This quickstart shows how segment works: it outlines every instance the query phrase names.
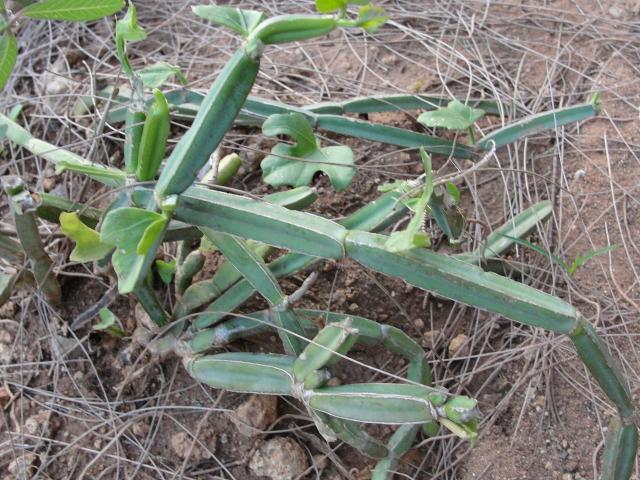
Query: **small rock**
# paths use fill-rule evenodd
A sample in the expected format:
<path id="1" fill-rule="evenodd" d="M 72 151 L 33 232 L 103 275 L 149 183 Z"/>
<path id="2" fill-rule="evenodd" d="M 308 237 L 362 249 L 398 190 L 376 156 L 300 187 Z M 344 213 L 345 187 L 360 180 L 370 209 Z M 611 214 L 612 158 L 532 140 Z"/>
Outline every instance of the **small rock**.
<path id="1" fill-rule="evenodd" d="M 11 319 L 13 318 L 15 314 L 17 309 L 15 303 L 11 301 L 7 301 L 2 305 L 0 307 L 0 318 L 7 318 Z"/>
<path id="2" fill-rule="evenodd" d="M 317 454 L 313 456 L 313 463 L 318 470 L 324 470 L 328 465 L 328 459 L 326 455 L 322 454 Z"/>
<path id="3" fill-rule="evenodd" d="M 139 438 L 139 439 L 146 438 L 149 432 L 150 428 L 148 423 L 144 421 L 138 421 L 133 424 L 132 428 L 132 432 L 135 436 Z"/>
<path id="4" fill-rule="evenodd" d="M 573 480 L 573 476 L 569 473 L 566 473 L 561 476 L 562 480 Z"/>
<path id="5" fill-rule="evenodd" d="M 578 469 L 579 465 L 577 461 L 575 460 L 571 460 L 567 461 L 563 468 L 565 472 L 571 473 L 575 473 Z"/>
<path id="6" fill-rule="evenodd" d="M 625 12 L 621 7 L 617 6 L 613 5 L 615 6 L 610 7 L 608 11 L 610 16 L 615 19 L 619 19 L 623 17 Z"/>
<path id="7" fill-rule="evenodd" d="M 424 347 L 431 349 L 435 348 L 435 343 L 441 332 L 440 330 L 432 330 L 425 333 L 424 334 L 421 342 Z"/>
<path id="8" fill-rule="evenodd" d="M 304 449 L 296 442 L 292 439 L 287 437 L 276 437 L 263 443 L 256 451 L 250 461 L 249 467 L 255 475 L 268 477 L 274 480 L 291 480 L 297 477 L 307 470 L 308 466 L 308 460 Z"/>
<path id="9" fill-rule="evenodd" d="M 463 334 L 459 334 L 452 339 L 448 346 L 449 357 L 462 357 L 467 356 L 470 352 L 470 348 L 469 337 Z"/>
<path id="10" fill-rule="evenodd" d="M 278 397 L 273 395 L 251 395 L 250 398 L 236 409 L 232 419 L 238 430 L 243 435 L 249 437 L 259 435 L 275 421 L 277 417 L 277 409 Z"/>
<path id="11" fill-rule="evenodd" d="M 414 320 L 414 325 L 417 329 L 421 330 L 424 326 L 424 321 L 421 319 L 419 318 Z"/>
<path id="12" fill-rule="evenodd" d="M 22 426 L 22 430 L 26 433 L 33 436 L 47 436 L 49 429 L 49 422 L 51 415 L 51 411 L 42 410 L 36 414 L 31 416 L 27 418 Z"/>
<path id="13" fill-rule="evenodd" d="M 36 454 L 29 452 L 20 452 L 17 458 L 10 462 L 8 468 L 9 472 L 13 474 L 16 478 L 23 479 L 27 479 L 32 477 L 34 472 L 33 464 L 36 458 Z"/>
<path id="14" fill-rule="evenodd" d="M 357 303 L 352 303 L 348 306 L 348 310 L 352 312 L 356 311 L 359 307 Z"/>
<path id="15" fill-rule="evenodd" d="M 171 437 L 170 442 L 171 447 L 175 454 L 181 459 L 188 459 L 192 461 L 199 461 L 207 459 L 210 457 L 210 453 L 197 441 L 190 435 L 184 432 L 176 433 Z M 213 442 L 208 442 L 208 446 L 210 451 L 215 453 L 215 437 Z"/>
<path id="16" fill-rule="evenodd" d="M 46 192 L 50 192 L 56 185 L 56 180 L 53 178 L 46 177 L 48 178 L 44 178 L 42 184 L 43 188 Z"/>
<path id="17" fill-rule="evenodd" d="M 392 54 L 387 54 L 389 55 L 384 55 L 381 59 L 381 61 L 384 65 L 391 66 L 395 65 L 397 63 L 398 59 L 396 55 Z"/>
<path id="18" fill-rule="evenodd" d="M 569 445 L 567 441 L 568 440 L 562 440 L 561 445 L 561 446 L 563 449 L 567 449 Z"/>

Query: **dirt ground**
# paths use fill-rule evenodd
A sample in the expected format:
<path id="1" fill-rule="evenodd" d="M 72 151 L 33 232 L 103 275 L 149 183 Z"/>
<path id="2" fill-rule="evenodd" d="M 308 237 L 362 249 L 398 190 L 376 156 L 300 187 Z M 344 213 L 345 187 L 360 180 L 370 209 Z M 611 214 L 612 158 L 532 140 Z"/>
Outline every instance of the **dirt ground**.
<path id="1" fill-rule="evenodd" d="M 639 230 L 640 138 L 638 119 L 640 100 L 640 3 L 636 1 L 545 1 L 481 2 L 400 0 L 382 3 L 392 19 L 376 36 L 338 30 L 325 39 L 269 48 L 253 94 L 297 105 L 383 93 L 429 93 L 497 99 L 509 111 L 533 113 L 584 102 L 600 91 L 602 110 L 597 118 L 538 135 L 497 151 L 490 164 L 459 184 L 470 223 L 461 250 L 470 250 L 482 240 L 486 225 L 493 229 L 538 200 L 551 199 L 554 217 L 534 235 L 535 242 L 567 260 L 614 242 L 621 245 L 609 254 L 595 258 L 571 276 L 548 258 L 519 248 L 510 253 L 511 259 L 531 265 L 522 282 L 559 296 L 576 306 L 604 337 L 629 382 L 634 399 L 638 400 L 640 358 L 636 347 L 640 317 Z M 71 332 L 69 323 L 99 302 L 111 286 L 107 277 L 68 260 L 71 245 L 53 224 L 40 225 L 63 287 L 64 308 L 52 309 L 34 291 L 20 290 L 0 311 L 0 474 L 2 478 L 85 479 L 262 479 L 260 461 L 299 467 L 299 475 L 272 478 L 368 480 L 374 462 L 341 443 L 325 444 L 301 405 L 287 398 L 261 400 L 205 387 L 191 380 L 176 357 L 156 358 L 129 343 L 83 327 Z M 483 417 L 475 446 L 441 431 L 437 438 L 421 438 L 403 458 L 394 478 L 487 480 L 598 479 L 604 434 L 615 411 L 581 364 L 567 339 L 446 301 L 348 262 L 323 264 L 317 281 L 299 305 L 351 313 L 400 327 L 425 347 L 438 385 L 478 398 Z M 36 135 L 101 163 L 121 164 L 122 126 L 74 114 L 76 100 L 108 85 L 125 86 L 114 55 L 112 20 L 104 20 L 88 26 L 38 22 L 20 25 L 20 53 L 17 69 L 0 102 L 3 114 L 18 102 L 25 107 L 20 121 Z M 186 1 L 137 1 L 139 19 L 150 37 L 130 48 L 135 68 L 161 60 L 181 66 L 191 88 L 206 89 L 239 42 L 230 33 L 195 19 Z M 338 219 L 377 197 L 380 183 L 421 174 L 418 152 L 326 134 L 322 142 L 344 144 L 353 148 L 358 168 L 352 187 L 337 194 L 323 176 L 314 180 L 320 198 L 309 210 Z M 44 161 L 5 144 L 0 174 L 19 173 L 37 190 L 54 192 L 101 207 L 107 200 L 99 188 L 72 174 L 58 175 Z M 274 191 L 260 182 L 259 163 L 274 143 L 255 130 L 240 127 L 226 137 L 224 150 L 241 152 L 245 165 L 231 186 L 260 195 Z M 403 375 L 406 363 L 383 349 L 356 347 L 351 357 L 380 371 Z M 232 4 L 277 13 L 312 11 L 313 2 L 248 2 Z M 228 351 L 280 351 L 275 334 L 266 334 L 230 345 Z M 335 369 L 342 382 L 384 380 L 382 373 L 349 363 Z M 368 120 L 420 131 L 415 111 L 369 115 Z M 111 306 L 129 335 L 137 325 L 134 300 L 120 296 Z M 438 176 L 468 165 L 434 157 Z M 300 274 L 281 281 L 288 294 L 299 287 L 308 274 Z M 485 133 L 511 118 L 483 118 L 478 128 Z M 451 339 L 461 334 L 468 340 L 455 355 L 448 347 Z M 0 202 L 0 229 L 12 229 L 6 206 Z M 210 253 L 202 279 L 213 272 L 218 258 Z M 257 424 L 260 431 L 237 425 L 238 414 Z M 373 426 L 369 432 L 388 438 L 391 428 Z M 241 311 L 250 312 L 265 306 L 254 298 Z M 175 245 L 162 251 L 165 260 L 175 255 Z M 171 303 L 171 294 L 158 285 L 158 291 Z M 437 239 L 440 234 L 435 225 L 427 225 Z M 266 444 L 276 439 L 275 455 Z M 440 251 L 454 250 L 440 241 Z"/>

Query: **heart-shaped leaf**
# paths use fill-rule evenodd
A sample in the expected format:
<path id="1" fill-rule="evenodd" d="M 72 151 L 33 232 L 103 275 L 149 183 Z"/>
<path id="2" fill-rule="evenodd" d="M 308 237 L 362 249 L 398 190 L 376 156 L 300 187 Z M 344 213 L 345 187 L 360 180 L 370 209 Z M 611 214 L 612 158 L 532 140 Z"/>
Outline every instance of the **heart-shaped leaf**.
<path id="1" fill-rule="evenodd" d="M 59 216 L 61 230 L 65 235 L 74 241 L 76 245 L 70 256 L 70 260 L 84 263 L 87 262 L 100 260 L 105 257 L 113 250 L 113 246 L 102 242 L 99 233 L 84 224 L 75 212 L 68 213 L 63 211 Z"/>
<path id="2" fill-rule="evenodd" d="M 355 173 L 353 155 L 350 148 L 342 146 L 334 146 L 321 148 L 307 119 L 298 113 L 272 115 L 263 123 L 263 133 L 268 136 L 287 135 L 296 142 L 292 145 L 280 143 L 273 147 L 270 155 L 261 162 L 264 182 L 274 186 L 288 185 L 296 187 L 310 184 L 316 172 L 321 171 L 327 174 L 334 188 L 341 191 L 348 187 Z"/>
<path id="3" fill-rule="evenodd" d="M 457 100 L 453 100 L 445 107 L 441 107 L 436 110 L 425 112 L 420 115 L 417 120 L 422 124 L 428 127 L 440 127 L 452 130 L 464 130 L 470 127 L 485 114 L 484 110 L 470 107 Z"/>
<path id="4" fill-rule="evenodd" d="M 164 231 L 168 223 L 165 217 L 157 213 L 133 207 L 124 207 L 112 210 L 105 216 L 101 231 L 101 240 L 105 243 L 115 246 L 116 250 L 112 257 L 112 262 L 118 278 L 119 293 L 130 293 L 139 285 L 146 276 L 155 257 L 155 253 L 162 239 Z M 144 254 L 137 253 L 142 250 Z"/>
<path id="5" fill-rule="evenodd" d="M 237 8 L 214 5 L 199 5 L 192 7 L 193 12 L 197 15 L 213 23 L 225 26 L 237 32 L 246 38 L 260 23 L 266 19 L 266 15 L 261 12 L 250 10 L 244 10 Z"/>
<path id="6" fill-rule="evenodd" d="M 101 321 L 93 326 L 93 330 L 100 331 L 105 331 L 114 336 L 121 338 L 125 336 L 124 331 L 120 328 L 118 319 L 116 315 L 106 308 L 101 308 L 98 313 Z"/>
<path id="7" fill-rule="evenodd" d="M 163 62 L 158 62 L 158 63 L 148 66 L 138 71 L 138 74 L 144 85 L 148 88 L 158 88 L 164 84 L 171 76 L 175 75 L 182 85 L 187 85 L 187 78 L 184 76 L 179 67 Z"/>

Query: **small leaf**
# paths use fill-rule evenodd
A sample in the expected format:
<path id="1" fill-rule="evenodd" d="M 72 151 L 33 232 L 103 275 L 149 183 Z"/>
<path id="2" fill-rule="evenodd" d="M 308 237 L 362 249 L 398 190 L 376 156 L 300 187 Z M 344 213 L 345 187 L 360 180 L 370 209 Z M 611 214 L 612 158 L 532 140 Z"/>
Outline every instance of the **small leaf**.
<path id="1" fill-rule="evenodd" d="M 458 100 L 453 100 L 445 107 L 441 107 L 436 110 L 422 113 L 417 120 L 424 125 L 428 127 L 440 127 L 452 130 L 464 130 L 470 127 L 480 118 L 485 114 L 484 110 L 472 108 L 464 104 Z"/>
<path id="2" fill-rule="evenodd" d="M 384 9 L 382 8 L 368 4 L 360 8 L 358 17 L 356 20 L 356 25 L 364 29 L 370 33 L 375 33 L 381 25 L 385 23 L 389 18 Z"/>
<path id="3" fill-rule="evenodd" d="M 146 276 L 155 256 L 155 251 L 158 245 L 162 240 L 162 229 L 158 235 L 155 229 L 161 224 L 166 226 L 166 219 L 160 214 L 142 209 L 130 207 L 125 207 L 112 210 L 105 216 L 101 230 L 101 241 L 117 247 L 112 257 L 112 262 L 118 278 L 119 293 L 129 293 L 135 289 Z M 142 242 L 146 250 L 144 255 L 138 255 L 138 245 Z M 149 232 L 146 230 L 155 223 Z M 146 234 L 145 242 L 141 241 Z"/>
<path id="4" fill-rule="evenodd" d="M 118 187 L 123 185 L 127 175 L 121 170 L 111 167 L 105 167 L 98 164 L 89 164 L 82 163 L 72 160 L 59 160 L 55 166 L 55 172 L 58 174 L 68 170 L 71 171 L 84 174 L 106 185 L 114 187 Z"/>
<path id="5" fill-rule="evenodd" d="M 17 43 L 14 36 L 11 32 L 7 31 L 0 37 L 0 89 L 3 89 L 14 67 L 17 56 Z"/>
<path id="6" fill-rule="evenodd" d="M 2 306 L 10 297 L 16 283 L 19 273 L 13 274 L 0 274 L 0 306 Z"/>
<path id="7" fill-rule="evenodd" d="M 135 5 L 130 0 L 128 9 L 124 17 L 116 22 L 116 35 L 115 35 L 117 54 L 123 68 L 129 78 L 133 78 L 133 72 L 126 54 L 126 42 L 132 43 L 144 40 L 147 36 L 146 31 L 138 25 L 137 18 L 137 13 Z"/>
<path id="8" fill-rule="evenodd" d="M 402 231 L 392 233 L 386 242 L 385 247 L 388 251 L 395 252 L 399 252 L 409 250 L 415 248 L 425 248 L 430 246 L 431 244 L 429 235 L 423 231 L 424 217 L 427 210 L 427 205 L 433 193 L 432 171 L 431 156 L 421 147 L 420 152 L 421 158 L 425 172 L 424 179 L 424 183 L 420 197 L 408 199 L 403 202 L 414 214 L 406 229 Z"/>
<path id="9" fill-rule="evenodd" d="M 153 65 L 148 66 L 137 72 L 144 85 L 148 88 L 158 88 L 164 84 L 171 76 L 175 75 L 183 86 L 187 84 L 187 78 L 184 76 L 179 67 L 164 62 L 160 62 Z"/>
<path id="10" fill-rule="evenodd" d="M 260 23 L 266 19 L 266 15 L 262 12 L 215 5 L 200 5 L 192 7 L 193 12 L 197 15 L 209 21 L 229 28 L 239 33 L 246 38 Z"/>
<path id="11" fill-rule="evenodd" d="M 613 244 L 598 249 L 590 252 L 584 255 L 578 255 L 567 269 L 567 273 L 571 276 L 576 272 L 578 268 L 582 267 L 585 263 L 597 256 L 599 256 L 614 250 L 621 246 L 619 244 Z"/>
<path id="12" fill-rule="evenodd" d="M 152 247 L 153 245 L 162 234 L 167 224 L 167 218 L 162 217 L 155 221 L 148 226 L 145 230 L 142 237 L 139 242 L 136 249 L 136 253 L 139 255 L 146 255 Z"/>
<path id="13" fill-rule="evenodd" d="M 8 115 L 8 116 L 12 121 L 16 122 L 19 116 L 23 109 L 23 104 L 19 103 L 15 105 L 14 105 Z"/>
<path id="14" fill-rule="evenodd" d="M 170 284 L 175 273 L 176 269 L 176 261 L 174 260 L 168 262 L 158 259 L 155 263 L 157 271 L 162 281 L 166 284 Z"/>
<path id="15" fill-rule="evenodd" d="M 263 133 L 268 136 L 285 135 L 290 136 L 296 143 L 292 145 L 280 143 L 274 146 L 270 154 L 261 163 L 264 182 L 274 186 L 288 185 L 296 187 L 310 184 L 316 172 L 321 171 L 328 175 L 333 187 L 341 191 L 348 187 L 355 173 L 353 155 L 350 148 L 343 146 L 335 146 L 320 148 L 319 144 L 307 119 L 299 113 L 279 114 L 270 116 L 263 124 Z"/>
<path id="16" fill-rule="evenodd" d="M 83 262 L 81 263 L 100 260 L 105 257 L 113 250 L 113 246 L 103 243 L 100 239 L 100 235 L 94 230 L 82 223 L 78 216 L 75 212 L 68 213 L 63 211 L 60 215 L 60 223 L 61 231 L 75 242 L 76 246 L 70 256 L 71 261 Z"/>
<path id="17" fill-rule="evenodd" d="M 100 331 L 106 331 L 111 334 L 117 337 L 121 338 L 125 336 L 124 332 L 119 326 L 119 322 L 117 316 L 110 311 L 110 310 L 106 308 L 101 308 L 98 313 L 101 321 L 93 326 L 93 330 Z"/>
<path id="18" fill-rule="evenodd" d="M 345 12 L 348 4 L 361 5 L 366 5 L 370 3 L 370 0 L 316 0 L 316 10 L 321 13 L 330 13 L 339 10 Z"/>
<path id="19" fill-rule="evenodd" d="M 37 3 L 33 3 L 22 10 L 20 14 L 32 18 L 52 20 L 85 21 L 96 20 L 113 14 L 120 10 L 124 7 L 124 0 L 47 0 Z"/>

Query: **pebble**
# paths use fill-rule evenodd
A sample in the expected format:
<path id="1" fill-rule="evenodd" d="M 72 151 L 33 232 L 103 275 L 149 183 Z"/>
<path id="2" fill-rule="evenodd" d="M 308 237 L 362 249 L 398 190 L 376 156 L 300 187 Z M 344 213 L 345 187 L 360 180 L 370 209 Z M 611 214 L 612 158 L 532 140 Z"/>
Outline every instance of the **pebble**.
<path id="1" fill-rule="evenodd" d="M 467 356 L 470 352 L 470 348 L 469 337 L 463 334 L 459 334 L 452 339 L 448 346 L 449 357 L 462 357 Z"/>
<path id="2" fill-rule="evenodd" d="M 210 457 L 210 453 L 197 441 L 190 435 L 185 432 L 179 432 L 171 437 L 170 442 L 171 448 L 178 457 L 183 460 L 187 458 L 192 461 L 199 461 L 207 459 Z M 210 451 L 215 453 L 215 437 L 210 441 L 209 441 L 207 446 Z"/>
<path id="3" fill-rule="evenodd" d="M 235 411 L 232 419 L 239 433 L 245 436 L 250 437 L 259 435 L 273 423 L 277 417 L 277 411 L 278 397 L 273 395 L 251 395 L 248 400 L 239 406 Z"/>
<path id="4" fill-rule="evenodd" d="M 424 347 L 431 349 L 435 348 L 435 343 L 441 332 L 440 330 L 430 330 L 432 331 L 425 332 L 422 338 L 421 342 Z"/>
<path id="5" fill-rule="evenodd" d="M 36 458 L 36 454 L 29 452 L 17 452 L 17 456 L 14 460 L 9 463 L 8 468 L 9 472 L 17 478 L 22 479 L 27 479 L 32 478 L 34 471 L 33 464 Z"/>
<path id="6" fill-rule="evenodd" d="M 304 450 L 297 442 L 290 438 L 286 437 L 275 437 L 265 442 L 258 447 L 251 459 L 249 466 L 251 470 L 255 475 L 268 477 L 274 480 L 291 480 L 299 476 L 306 471 L 309 466 L 307 456 Z"/>

